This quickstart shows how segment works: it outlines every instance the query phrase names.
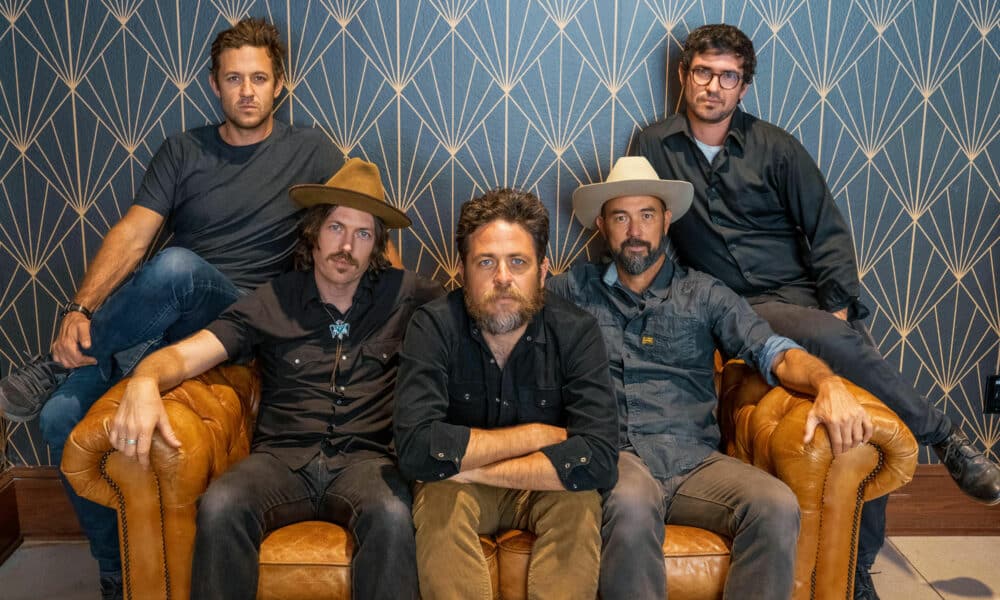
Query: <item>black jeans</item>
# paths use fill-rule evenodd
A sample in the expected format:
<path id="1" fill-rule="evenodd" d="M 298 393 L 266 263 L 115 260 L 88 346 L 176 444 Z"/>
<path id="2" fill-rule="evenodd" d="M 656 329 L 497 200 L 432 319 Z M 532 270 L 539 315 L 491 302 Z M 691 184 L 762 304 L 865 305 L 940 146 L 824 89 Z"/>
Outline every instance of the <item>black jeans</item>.
<path id="1" fill-rule="evenodd" d="M 842 321 L 826 311 L 778 302 L 764 302 L 753 306 L 756 312 L 766 319 L 777 334 L 790 338 L 827 363 L 833 371 L 868 391 L 896 412 L 921 444 L 929 445 L 942 441 L 950 432 L 952 424 L 947 416 L 920 394 L 881 356 L 863 323 Z M 859 564 L 866 568 L 871 566 L 884 541 L 886 496 L 864 504 L 862 514 L 858 560 Z"/>
<path id="2" fill-rule="evenodd" d="M 363 459 L 341 468 L 330 469 L 322 453 L 296 472 L 276 458 L 266 453 L 252 453 L 249 457 L 234 466 L 210 485 L 198 502 L 197 524 L 192 573 L 192 599 L 244 599 L 256 597 L 258 577 L 260 545 L 267 532 L 294 523 L 307 520 L 325 520 L 346 526 L 354 537 L 355 547 L 352 563 L 352 597 L 368 599 L 418 599 L 418 591 L 414 532 L 411 517 L 412 498 L 409 488 L 390 457 Z"/>

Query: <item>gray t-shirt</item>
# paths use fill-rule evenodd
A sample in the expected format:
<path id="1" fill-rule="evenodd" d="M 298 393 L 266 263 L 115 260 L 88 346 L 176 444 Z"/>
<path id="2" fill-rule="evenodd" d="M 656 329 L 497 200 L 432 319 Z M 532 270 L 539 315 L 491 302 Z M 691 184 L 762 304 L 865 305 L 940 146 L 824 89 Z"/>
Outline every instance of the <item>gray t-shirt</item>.
<path id="1" fill-rule="evenodd" d="M 189 249 L 222 272 L 238 287 L 251 289 L 290 269 L 299 210 L 288 197 L 289 186 L 301 183 L 323 183 L 342 165 L 343 159 L 322 131 L 314 128 L 296 128 L 275 120 L 272 132 L 263 142 L 247 146 L 232 146 L 221 140 L 217 124 L 196 128 L 168 138 L 153 157 L 134 201 L 135 205 L 151 209 L 167 218 L 167 227 L 173 234 L 170 245 Z"/>

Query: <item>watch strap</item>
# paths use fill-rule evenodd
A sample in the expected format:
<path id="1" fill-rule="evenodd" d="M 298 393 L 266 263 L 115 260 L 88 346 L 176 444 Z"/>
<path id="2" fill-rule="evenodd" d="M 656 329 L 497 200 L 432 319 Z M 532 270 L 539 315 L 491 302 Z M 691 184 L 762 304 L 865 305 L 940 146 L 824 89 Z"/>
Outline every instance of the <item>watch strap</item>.
<path id="1" fill-rule="evenodd" d="M 65 305 L 61 311 L 61 315 L 64 316 L 71 312 L 77 312 L 81 313 L 88 319 L 92 319 L 93 314 L 91 310 L 84 306 L 78 303 L 70 302 Z"/>

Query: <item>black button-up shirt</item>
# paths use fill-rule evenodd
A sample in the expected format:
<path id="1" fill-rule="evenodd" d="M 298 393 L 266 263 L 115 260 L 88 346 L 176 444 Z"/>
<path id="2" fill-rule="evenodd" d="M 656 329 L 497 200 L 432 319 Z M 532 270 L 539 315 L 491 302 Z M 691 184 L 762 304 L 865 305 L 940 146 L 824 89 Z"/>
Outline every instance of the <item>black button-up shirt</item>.
<path id="1" fill-rule="evenodd" d="M 373 456 L 391 454 L 392 431 L 391 420 L 399 352 L 406 326 L 415 308 L 444 293 L 440 285 L 405 271 L 390 268 L 376 276 L 366 274 L 362 278 L 346 316 L 320 300 L 313 272 L 289 272 L 242 298 L 206 328 L 221 341 L 231 359 L 256 354 L 262 377 L 262 392 L 252 449 L 272 454 L 293 469 L 300 468 L 322 450 L 334 466 Z M 349 324 L 349 332 L 341 341 L 333 337 L 331 327 L 338 319 Z"/>
<path id="2" fill-rule="evenodd" d="M 564 487 L 569 490 L 610 488 L 617 479 L 617 418 L 604 345 L 593 317 L 562 299 L 546 292 L 543 309 L 536 315 L 514 347 L 503 369 L 499 368 L 476 323 L 468 316 L 461 289 L 420 308 L 413 316 L 403 345 L 394 422 L 401 471 L 413 480 L 434 481 L 453 476 L 460 471 L 472 428 L 490 429 L 536 422 L 567 428 L 568 440 L 540 449 L 552 463 Z"/>
<path id="3" fill-rule="evenodd" d="M 689 213 L 670 225 L 669 235 L 682 263 L 713 275 L 753 303 L 775 300 L 832 311 L 849 307 L 849 319 L 863 318 L 869 312 L 858 300 L 860 287 L 851 235 L 817 166 L 803 146 L 786 131 L 737 109 L 722 148 L 711 164 L 696 145 L 686 114 L 675 114 L 642 130 L 638 140 L 638 152 L 649 160 L 661 178 L 691 181 L 694 187 L 694 202 Z"/>
<path id="4" fill-rule="evenodd" d="M 717 399 L 714 384 L 714 351 L 718 345 L 726 355 L 741 358 L 762 373 L 773 386 L 776 382 L 771 369 L 776 358 L 787 349 L 800 347 L 789 339 L 775 335 L 768 324 L 752 310 L 748 303 L 713 277 L 680 267 L 667 260 L 643 295 L 636 294 L 620 282 L 616 265 L 578 264 L 565 273 L 547 280 L 546 289 L 568 299 L 596 317 L 606 346 L 619 409 L 620 447 L 638 453 L 655 477 L 663 481 L 692 469 L 719 447 L 721 437 L 715 414 Z"/>

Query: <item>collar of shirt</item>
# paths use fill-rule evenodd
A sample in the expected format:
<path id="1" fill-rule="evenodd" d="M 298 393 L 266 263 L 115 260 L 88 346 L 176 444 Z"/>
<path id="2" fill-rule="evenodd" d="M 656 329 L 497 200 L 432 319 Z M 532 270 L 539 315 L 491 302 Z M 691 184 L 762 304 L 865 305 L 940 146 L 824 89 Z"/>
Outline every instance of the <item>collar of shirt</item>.
<path id="1" fill-rule="evenodd" d="M 353 296 L 351 308 L 347 311 L 355 316 L 363 314 L 365 308 L 371 305 L 374 299 L 374 288 L 378 280 L 379 275 L 369 272 L 363 275 Z M 326 307 L 336 317 L 347 320 L 347 316 L 339 311 L 335 306 L 322 302 L 315 280 L 314 274 L 311 270 L 306 278 L 304 292 L 302 296 L 302 306 L 304 310 L 311 303 L 315 303 L 320 307 Z"/>
<path id="2" fill-rule="evenodd" d="M 745 146 L 746 132 L 745 114 L 738 106 L 732 116 L 729 130 L 727 134 L 727 139 L 731 139 L 735 142 L 742 148 Z M 666 128 L 664 138 L 665 139 L 676 134 L 683 134 L 693 141 L 696 139 L 692 133 L 689 120 L 685 112 L 683 119 L 673 119 Z"/>

